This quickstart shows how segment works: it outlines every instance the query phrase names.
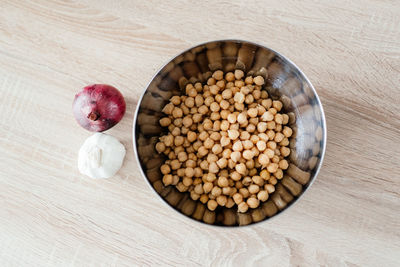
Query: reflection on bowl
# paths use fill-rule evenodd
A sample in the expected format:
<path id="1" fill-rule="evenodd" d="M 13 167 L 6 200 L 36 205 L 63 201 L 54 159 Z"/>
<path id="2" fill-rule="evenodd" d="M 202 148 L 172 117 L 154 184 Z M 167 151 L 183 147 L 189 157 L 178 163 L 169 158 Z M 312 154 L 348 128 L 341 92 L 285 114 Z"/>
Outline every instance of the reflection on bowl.
<path id="1" fill-rule="evenodd" d="M 268 219 L 280 213 L 297 201 L 314 180 L 318 173 L 324 156 L 326 140 L 326 129 L 324 113 L 318 97 L 312 85 L 301 71 L 290 61 L 278 53 L 270 49 L 247 41 L 229 40 L 222 40 L 199 45 L 185 51 L 174 58 L 159 71 L 152 80 L 140 100 L 135 116 L 133 133 L 134 137 L 134 149 L 143 173 L 150 185 L 162 199 L 177 211 L 192 219 L 212 225 L 225 226 L 240 226 L 252 224 Z M 215 70 L 232 71 L 239 68 L 249 75 L 262 75 L 266 80 L 265 88 L 273 99 L 279 99 L 284 105 L 284 109 L 289 115 L 289 124 L 293 131 L 293 135 L 290 141 L 291 154 L 289 158 L 290 164 L 283 177 L 276 186 L 276 190 L 268 200 L 255 209 L 250 209 L 245 213 L 238 213 L 235 208 L 218 207 L 215 211 L 210 211 L 207 206 L 190 198 L 188 192 L 182 193 L 176 190 L 174 186 L 164 186 L 162 182 L 162 175 L 159 169 L 165 159 L 155 151 L 155 144 L 164 131 L 160 126 L 158 121 L 162 116 L 161 110 L 172 95 L 180 95 L 187 83 L 205 82 Z"/>

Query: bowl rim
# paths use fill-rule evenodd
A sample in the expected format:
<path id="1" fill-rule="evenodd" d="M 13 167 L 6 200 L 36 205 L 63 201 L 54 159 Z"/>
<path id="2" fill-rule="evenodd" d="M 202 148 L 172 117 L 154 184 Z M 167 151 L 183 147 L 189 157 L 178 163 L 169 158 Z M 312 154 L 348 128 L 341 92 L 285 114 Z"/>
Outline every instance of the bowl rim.
<path id="1" fill-rule="evenodd" d="M 141 173 L 145 181 L 150 188 L 166 206 L 182 216 L 188 221 L 195 222 L 200 225 L 221 229 L 225 228 L 230 229 L 241 229 L 244 227 L 254 227 L 271 220 L 277 217 L 293 206 L 302 198 L 312 185 L 316 179 L 320 171 L 325 156 L 327 139 L 327 128 L 325 114 L 321 101 L 313 85 L 309 79 L 297 65 L 291 60 L 279 52 L 264 45 L 250 41 L 238 39 L 219 39 L 200 43 L 192 46 L 180 52 L 161 65 L 152 77 L 141 94 L 136 105 L 136 109 L 134 113 L 132 132 L 133 132 L 133 152 Z M 293 66 L 304 79 L 307 82 L 315 96 L 316 100 L 321 112 L 323 136 L 322 140 L 322 147 L 319 164 L 316 167 L 315 172 L 307 186 L 298 197 L 297 197 L 282 210 L 278 212 L 274 215 L 257 222 L 253 222 L 247 225 L 231 225 L 233 226 L 223 225 L 209 224 L 205 222 L 194 219 L 189 216 L 184 214 L 169 204 L 154 188 L 148 179 L 146 174 L 145 174 L 140 161 L 136 141 L 136 127 L 140 106 L 145 95 L 150 85 L 163 68 L 178 57 L 187 52 L 197 47 L 206 45 L 212 43 L 222 43 L 225 42 L 235 42 L 241 44 L 245 43 L 254 45 L 254 46 L 269 50 L 286 61 Z"/>

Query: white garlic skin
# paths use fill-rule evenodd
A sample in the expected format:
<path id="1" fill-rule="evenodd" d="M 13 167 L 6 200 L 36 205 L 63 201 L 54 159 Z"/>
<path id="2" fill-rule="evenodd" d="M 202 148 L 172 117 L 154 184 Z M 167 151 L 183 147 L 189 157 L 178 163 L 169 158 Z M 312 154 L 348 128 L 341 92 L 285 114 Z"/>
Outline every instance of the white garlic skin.
<path id="1" fill-rule="evenodd" d="M 79 151 L 78 160 L 78 167 L 80 172 L 94 179 L 109 178 L 115 175 L 121 167 L 126 153 L 126 149 L 115 137 L 101 133 L 96 133 L 86 139 Z"/>

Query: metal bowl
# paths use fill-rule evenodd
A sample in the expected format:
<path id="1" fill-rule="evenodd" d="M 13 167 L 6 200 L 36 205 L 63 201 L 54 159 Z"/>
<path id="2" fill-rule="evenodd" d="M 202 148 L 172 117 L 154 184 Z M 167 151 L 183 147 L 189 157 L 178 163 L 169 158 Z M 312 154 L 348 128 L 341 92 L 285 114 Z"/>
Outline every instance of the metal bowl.
<path id="1" fill-rule="evenodd" d="M 177 211 L 191 219 L 211 225 L 224 226 L 237 226 L 250 225 L 273 217 L 281 213 L 299 199 L 314 181 L 320 169 L 325 152 L 326 140 L 326 125 L 324 113 L 318 96 L 310 82 L 297 66 L 281 54 L 263 46 L 246 41 L 234 40 L 223 40 L 200 44 L 181 53 L 161 68 L 153 78 L 144 92 L 139 101 L 134 120 L 133 136 L 134 152 L 140 164 L 142 173 L 151 187 L 161 199 Z M 181 193 L 172 186 L 165 187 L 162 182 L 162 175 L 159 169 L 164 159 L 155 150 L 155 144 L 164 131 L 159 125 L 159 120 L 162 115 L 161 111 L 171 96 L 181 94 L 187 83 L 204 82 L 211 76 L 211 72 L 219 69 L 227 72 L 239 68 L 249 75 L 262 75 L 266 80 L 265 88 L 273 99 L 280 99 L 284 105 L 284 109 L 290 116 L 290 125 L 294 130 L 290 142 L 291 153 L 289 158 L 290 162 L 289 168 L 285 172 L 284 178 L 278 181 L 275 192 L 270 196 L 268 200 L 255 209 L 250 209 L 245 213 L 238 213 L 235 208 L 218 207 L 215 211 L 211 211 L 201 202 L 192 200 L 187 192 Z"/>

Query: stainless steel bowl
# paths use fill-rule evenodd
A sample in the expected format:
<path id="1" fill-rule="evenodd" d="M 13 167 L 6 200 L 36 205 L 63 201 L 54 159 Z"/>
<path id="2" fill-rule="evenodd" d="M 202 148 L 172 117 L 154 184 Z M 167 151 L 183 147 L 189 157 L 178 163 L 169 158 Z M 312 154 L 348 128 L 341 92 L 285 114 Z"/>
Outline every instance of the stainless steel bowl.
<path id="1" fill-rule="evenodd" d="M 325 152 L 326 140 L 326 124 L 323 109 L 317 94 L 311 83 L 296 65 L 279 53 L 261 45 L 242 40 L 222 40 L 201 44 L 187 50 L 178 55 L 161 68 L 153 78 L 140 98 L 134 119 L 133 136 L 134 152 L 140 164 L 142 173 L 151 187 L 161 199 L 177 211 L 192 219 L 208 224 L 222 226 L 242 226 L 264 221 L 281 213 L 298 200 L 311 185 L 319 172 Z M 266 90 L 273 99 L 280 99 L 284 104 L 284 109 L 290 114 L 290 125 L 294 130 L 290 143 L 291 153 L 290 158 L 290 165 L 283 179 L 278 182 L 275 192 L 258 209 L 250 209 L 246 214 L 238 213 L 235 208 L 218 208 L 214 211 L 210 211 L 204 204 L 192 200 L 187 193 L 182 193 L 176 190 L 174 186 L 164 186 L 161 180 L 162 175 L 159 169 L 164 160 L 155 150 L 155 144 L 164 130 L 159 125 L 158 121 L 162 115 L 161 110 L 171 96 L 180 94 L 187 83 L 204 82 L 211 76 L 211 72 L 219 69 L 229 71 L 236 69 L 241 69 L 249 75 L 262 75 L 266 80 Z"/>

